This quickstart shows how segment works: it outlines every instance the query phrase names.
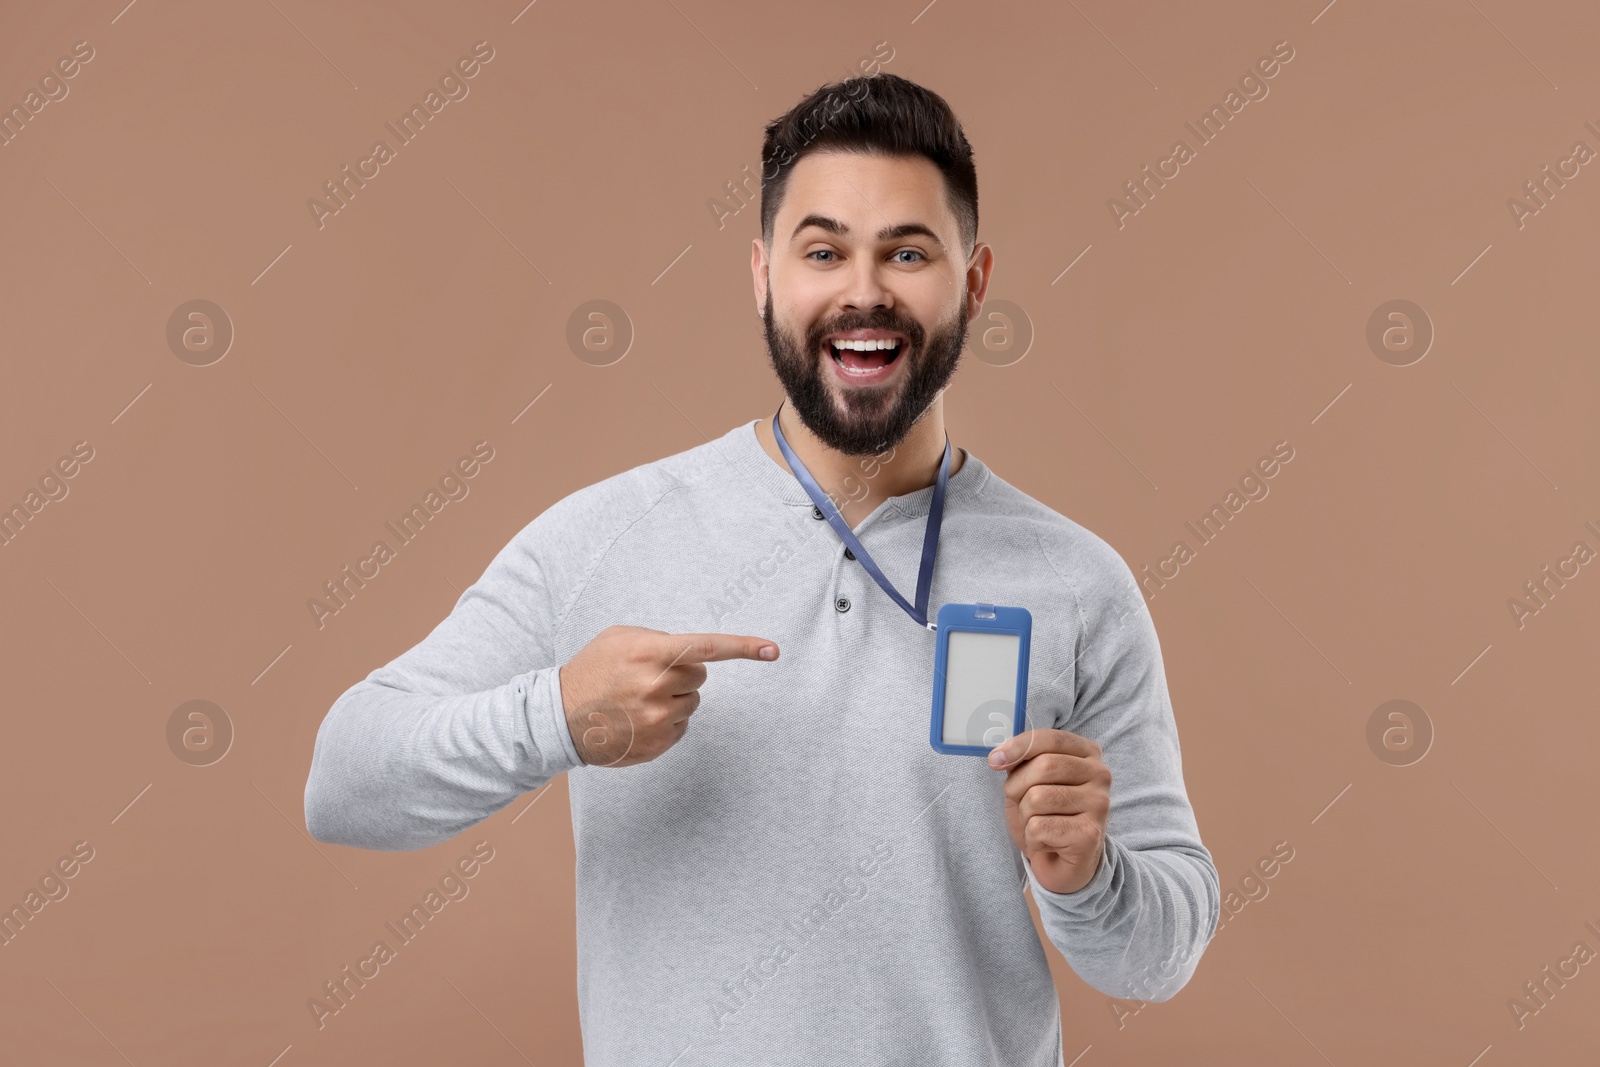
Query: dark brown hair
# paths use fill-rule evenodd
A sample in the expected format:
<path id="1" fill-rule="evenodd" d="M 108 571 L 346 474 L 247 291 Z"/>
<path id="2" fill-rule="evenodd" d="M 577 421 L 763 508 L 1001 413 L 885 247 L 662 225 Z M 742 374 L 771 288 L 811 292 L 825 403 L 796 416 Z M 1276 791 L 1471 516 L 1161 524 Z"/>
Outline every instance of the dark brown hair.
<path id="1" fill-rule="evenodd" d="M 971 147 L 950 107 L 940 95 L 893 73 L 879 72 L 820 87 L 766 127 L 762 152 L 761 221 L 763 240 L 770 248 L 774 223 L 794 164 L 811 152 L 829 150 L 896 156 L 921 155 L 934 163 L 944 177 L 948 200 L 966 250 L 970 251 L 976 240 L 978 221 L 977 185 Z"/>

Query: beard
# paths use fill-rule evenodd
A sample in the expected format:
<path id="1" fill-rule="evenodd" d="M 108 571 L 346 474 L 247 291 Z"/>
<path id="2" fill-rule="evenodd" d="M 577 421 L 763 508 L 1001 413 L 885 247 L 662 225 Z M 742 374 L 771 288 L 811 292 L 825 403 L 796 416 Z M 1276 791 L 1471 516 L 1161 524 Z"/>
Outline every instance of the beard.
<path id="1" fill-rule="evenodd" d="M 880 308 L 868 313 L 853 312 L 815 323 L 806 332 L 803 345 L 776 322 L 770 286 L 762 315 L 769 360 L 801 422 L 827 447 L 851 456 L 878 455 L 898 445 L 944 389 L 957 368 L 969 329 L 965 298 L 960 301 L 953 321 L 927 333 L 918 321 L 895 310 Z M 909 363 L 891 382 L 871 386 L 829 385 L 828 379 L 838 377 L 827 365 L 832 353 L 823 353 L 823 338 L 829 334 L 852 329 L 878 329 L 895 331 L 910 339 L 895 360 Z"/>

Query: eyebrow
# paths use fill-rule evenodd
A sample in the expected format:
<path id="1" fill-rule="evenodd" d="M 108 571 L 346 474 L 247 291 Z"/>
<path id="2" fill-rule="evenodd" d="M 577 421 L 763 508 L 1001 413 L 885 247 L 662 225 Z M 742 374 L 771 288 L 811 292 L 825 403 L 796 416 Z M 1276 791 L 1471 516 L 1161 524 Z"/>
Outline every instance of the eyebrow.
<path id="1" fill-rule="evenodd" d="M 881 228 L 875 236 L 878 241 L 885 242 L 915 235 L 923 236 L 929 239 L 942 250 L 944 246 L 936 233 L 929 227 L 921 223 L 912 222 Z M 839 237 L 846 237 L 850 232 L 849 227 L 838 220 L 818 214 L 809 214 L 800 221 L 791 235 L 791 240 L 807 227 L 817 227 Z"/>

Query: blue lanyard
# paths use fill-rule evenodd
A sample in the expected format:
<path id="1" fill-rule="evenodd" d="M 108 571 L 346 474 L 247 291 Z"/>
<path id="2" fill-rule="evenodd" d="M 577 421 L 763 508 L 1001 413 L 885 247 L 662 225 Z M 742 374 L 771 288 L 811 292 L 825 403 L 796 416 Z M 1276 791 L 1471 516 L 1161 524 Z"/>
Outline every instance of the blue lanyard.
<path id="1" fill-rule="evenodd" d="M 936 624 L 928 621 L 926 609 L 929 597 L 951 460 L 951 448 L 947 434 L 940 468 L 930 508 L 924 540 L 914 607 L 897 592 L 855 536 L 837 509 L 787 443 L 775 414 L 772 423 L 775 438 L 791 469 L 817 507 L 875 581 L 919 624 L 931 631 L 936 631 Z"/>

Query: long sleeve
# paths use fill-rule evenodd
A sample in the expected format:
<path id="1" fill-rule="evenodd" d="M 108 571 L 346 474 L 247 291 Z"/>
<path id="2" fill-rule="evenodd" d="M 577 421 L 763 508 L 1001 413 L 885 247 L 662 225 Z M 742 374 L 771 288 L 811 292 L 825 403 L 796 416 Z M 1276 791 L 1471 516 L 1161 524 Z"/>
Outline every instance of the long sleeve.
<path id="1" fill-rule="evenodd" d="M 311 835 L 324 842 L 391 851 L 418 849 L 446 841 L 561 773 L 583 765 L 567 726 L 551 637 L 588 558 L 589 543 L 582 539 L 587 494 L 578 493 L 544 512 L 513 539 L 423 641 L 346 690 L 330 708 L 318 731 L 305 796 L 305 815 Z"/>
<path id="2" fill-rule="evenodd" d="M 1023 863 L 1047 935 L 1082 979 L 1106 995 L 1153 1001 L 1167 1001 L 1187 983 L 1220 918 L 1220 882 L 1211 855 L 1202 843 L 1183 780 L 1179 742 L 1155 626 L 1127 564 L 1107 546 L 1099 568 L 1101 580 L 1079 597 L 1081 623 L 1075 650 L 1077 667 L 1075 706 L 1063 729 L 1096 741 L 1113 775 L 1104 856 L 1094 878 L 1077 892 L 1061 895 L 1042 888 L 1024 856 Z"/>

